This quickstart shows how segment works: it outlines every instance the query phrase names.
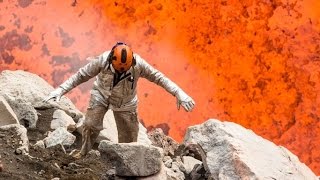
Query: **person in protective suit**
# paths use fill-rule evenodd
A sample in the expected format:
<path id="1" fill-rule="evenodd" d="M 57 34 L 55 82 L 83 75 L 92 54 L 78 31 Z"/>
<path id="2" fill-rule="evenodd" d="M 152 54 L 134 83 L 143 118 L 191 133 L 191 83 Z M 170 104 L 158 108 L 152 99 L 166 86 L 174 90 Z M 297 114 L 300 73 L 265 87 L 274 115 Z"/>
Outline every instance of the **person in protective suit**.
<path id="1" fill-rule="evenodd" d="M 118 139 L 119 143 L 128 142 L 136 142 L 139 129 L 139 124 L 137 114 L 137 105 L 138 101 L 137 94 L 137 82 L 140 77 L 145 78 L 154 83 L 162 87 L 171 94 L 177 98 L 177 103 L 178 109 L 182 106 L 188 112 L 192 110 L 195 104 L 194 100 L 190 97 L 180 88 L 173 82 L 160 72 L 147 63 L 144 59 L 132 51 L 130 47 L 124 43 L 118 42 L 113 48 L 92 59 L 88 64 L 81 68 L 73 75 L 56 89 L 49 94 L 45 101 L 54 100 L 59 101 L 62 96 L 80 84 L 96 76 L 93 87 L 91 91 L 91 95 L 84 122 L 82 137 L 82 146 L 80 151 L 77 156 L 81 157 L 87 154 L 91 149 L 99 133 L 103 128 L 103 118 L 108 109 L 112 109 L 116 123 L 118 132 Z"/>

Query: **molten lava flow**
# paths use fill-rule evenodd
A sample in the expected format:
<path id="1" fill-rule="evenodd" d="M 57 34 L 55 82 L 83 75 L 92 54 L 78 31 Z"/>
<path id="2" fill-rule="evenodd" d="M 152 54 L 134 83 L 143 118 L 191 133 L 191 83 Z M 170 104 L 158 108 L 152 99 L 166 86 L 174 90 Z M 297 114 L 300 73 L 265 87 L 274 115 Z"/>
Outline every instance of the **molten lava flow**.
<path id="1" fill-rule="evenodd" d="M 0 70 L 11 69 L 21 69 L 30 71 L 39 75 L 56 87 L 86 63 L 85 57 L 97 55 L 108 49 L 117 41 L 124 41 L 131 45 L 134 51 L 138 53 L 180 86 L 196 100 L 196 109 L 191 113 L 176 110 L 174 98 L 160 88 L 144 80 L 140 82 L 138 93 L 140 99 L 139 116 L 147 127 L 161 127 L 177 140 L 182 140 L 186 127 L 200 123 L 210 118 L 232 121 L 251 129 L 260 135 L 291 150 L 317 173 L 320 174 L 320 112 L 319 108 L 320 102 L 320 23 L 320 2 L 316 0 L 280 0 L 260 1 L 256 0 L 238 1 L 216 0 L 190 1 L 184 0 L 167 2 L 162 0 L 136 1 L 60 1 L 20 0 L 15 3 L 4 0 L 0 2 Z M 84 111 L 87 105 L 91 83 L 87 83 L 69 93 L 69 97 Z"/>

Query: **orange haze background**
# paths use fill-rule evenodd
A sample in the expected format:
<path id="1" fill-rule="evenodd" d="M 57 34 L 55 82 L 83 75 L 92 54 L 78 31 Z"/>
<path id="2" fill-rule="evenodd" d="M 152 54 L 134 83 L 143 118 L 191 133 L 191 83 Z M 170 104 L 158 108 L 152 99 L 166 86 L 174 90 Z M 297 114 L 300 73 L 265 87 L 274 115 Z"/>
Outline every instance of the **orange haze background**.
<path id="1" fill-rule="evenodd" d="M 138 112 L 141 120 L 148 128 L 160 127 L 176 140 L 181 141 L 188 126 L 198 124 L 212 118 L 235 122 L 278 144 L 286 147 L 294 153 L 316 173 L 320 174 L 320 19 L 320 1 L 316 0 L 184 0 L 171 1 L 159 0 L 134 0 L 112 1 L 90 0 L 83 1 L 71 0 L 57 0 L 53 1 L 37 0 L 0 0 L 0 71 L 8 69 L 20 69 L 36 73 L 56 87 L 87 63 L 86 57 L 97 55 L 110 48 L 117 41 L 125 41 L 139 54 L 174 81 L 196 100 L 196 107 L 192 113 L 187 113 L 182 110 L 177 111 L 175 98 L 162 89 L 145 80 L 140 80 L 138 92 L 140 100 Z M 75 89 L 67 95 L 84 112 L 88 103 L 89 93 L 92 84 L 92 80 Z"/>

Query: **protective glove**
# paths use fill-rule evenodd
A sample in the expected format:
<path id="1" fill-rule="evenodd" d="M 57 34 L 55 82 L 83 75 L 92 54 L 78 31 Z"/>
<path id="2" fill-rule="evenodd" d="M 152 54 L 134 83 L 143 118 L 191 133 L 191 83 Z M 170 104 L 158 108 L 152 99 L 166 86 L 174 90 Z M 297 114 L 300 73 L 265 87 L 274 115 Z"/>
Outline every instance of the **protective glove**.
<path id="1" fill-rule="evenodd" d="M 61 98 L 61 96 L 63 96 L 66 92 L 67 91 L 62 88 L 60 87 L 56 89 L 50 93 L 48 97 L 44 99 L 44 102 L 47 102 L 51 99 L 56 100 L 54 101 L 59 102 Z"/>
<path id="2" fill-rule="evenodd" d="M 194 109 L 195 104 L 194 100 L 183 91 L 181 89 L 177 92 L 176 96 L 177 100 L 177 107 L 179 111 L 181 105 L 182 106 L 183 106 L 186 111 L 188 112 L 192 111 L 193 107 Z"/>

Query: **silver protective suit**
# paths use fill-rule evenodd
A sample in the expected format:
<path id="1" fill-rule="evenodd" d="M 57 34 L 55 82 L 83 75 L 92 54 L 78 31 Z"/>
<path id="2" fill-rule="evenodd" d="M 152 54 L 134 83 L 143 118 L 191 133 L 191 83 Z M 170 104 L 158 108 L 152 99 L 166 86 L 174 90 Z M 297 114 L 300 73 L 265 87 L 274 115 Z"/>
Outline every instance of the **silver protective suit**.
<path id="1" fill-rule="evenodd" d="M 88 153 L 92 147 L 96 138 L 103 127 L 103 118 L 108 109 L 112 109 L 118 129 L 118 138 L 119 142 L 135 142 L 137 139 L 139 128 L 139 124 L 137 116 L 137 105 L 138 101 L 137 94 L 137 82 L 140 77 L 148 79 L 149 81 L 153 82 L 162 87 L 174 96 L 180 91 L 179 87 L 160 72 L 149 65 L 146 61 L 136 54 L 134 56 L 136 63 L 126 72 L 119 78 L 121 79 L 114 87 L 114 71 L 113 69 L 108 61 L 109 50 L 101 55 L 94 58 L 85 66 L 79 69 L 77 73 L 72 76 L 60 86 L 63 89 L 67 92 L 82 83 L 96 76 L 96 79 L 93 87 L 91 91 L 91 97 L 86 116 L 83 128 L 82 139 L 82 147 L 80 152 L 83 156 Z"/>
<path id="2" fill-rule="evenodd" d="M 137 82 L 140 77 L 145 78 L 154 83 L 162 87 L 167 91 L 174 96 L 180 89 L 175 83 L 170 80 L 160 72 L 147 63 L 146 61 L 137 54 L 133 54 L 137 63 L 132 67 L 124 74 L 121 76 L 125 77 L 117 85 L 113 87 L 113 82 L 114 74 L 111 69 L 108 60 L 109 50 L 101 55 L 94 58 L 85 66 L 79 69 L 77 73 L 72 76 L 59 87 L 63 88 L 67 92 L 82 83 L 87 81 L 92 78 L 96 76 L 93 88 L 91 91 L 92 96 L 98 101 L 112 109 L 114 111 L 124 111 L 133 110 L 137 108 L 138 99 L 137 98 Z"/>

